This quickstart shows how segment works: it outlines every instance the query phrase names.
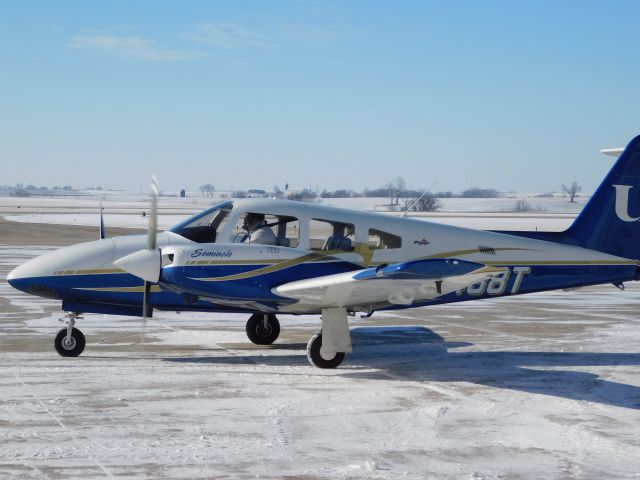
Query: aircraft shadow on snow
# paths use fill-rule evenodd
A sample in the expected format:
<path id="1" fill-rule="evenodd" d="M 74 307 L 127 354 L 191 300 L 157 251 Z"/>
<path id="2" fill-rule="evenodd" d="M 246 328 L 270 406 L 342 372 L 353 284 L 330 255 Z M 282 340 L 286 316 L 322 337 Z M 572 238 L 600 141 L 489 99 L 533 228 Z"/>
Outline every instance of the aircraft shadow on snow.
<path id="1" fill-rule="evenodd" d="M 586 371 L 575 371 L 575 367 L 630 366 L 640 365 L 640 354 L 634 353 L 515 351 L 480 351 L 458 352 L 450 350 L 473 345 L 469 343 L 446 342 L 444 338 L 426 327 L 358 327 L 351 331 L 354 349 L 343 368 L 335 373 L 341 376 L 366 380 L 436 382 L 466 382 L 474 384 L 636 409 L 640 409 L 640 387 L 603 379 L 597 374 Z M 232 356 L 181 357 L 165 358 L 166 362 L 215 364 L 219 365 L 257 364 L 269 366 L 307 366 L 304 345 L 281 345 L 275 344 L 258 353 L 252 351 Z M 299 355 L 268 355 L 269 350 L 291 349 L 296 346 L 302 350 Z"/>

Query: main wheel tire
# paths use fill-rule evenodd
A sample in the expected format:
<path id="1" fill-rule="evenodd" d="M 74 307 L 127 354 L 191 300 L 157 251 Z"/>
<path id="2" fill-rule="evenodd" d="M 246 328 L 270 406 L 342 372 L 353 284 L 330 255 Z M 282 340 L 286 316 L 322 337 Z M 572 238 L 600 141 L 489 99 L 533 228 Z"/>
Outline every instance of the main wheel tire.
<path id="1" fill-rule="evenodd" d="M 77 357 L 83 352 L 86 343 L 84 335 L 79 329 L 73 328 L 71 334 L 71 338 L 67 342 L 67 329 L 65 328 L 60 330 L 56 336 L 54 343 L 56 351 L 62 356 L 67 357 Z"/>
<path id="2" fill-rule="evenodd" d="M 314 335 L 310 340 L 307 346 L 307 356 L 310 363 L 314 366 L 320 368 L 329 369 L 338 367 L 341 364 L 345 357 L 345 352 L 337 352 L 332 359 L 326 359 L 321 356 L 320 351 L 322 344 L 322 333 Z"/>
<path id="3" fill-rule="evenodd" d="M 250 341 L 258 345 L 270 345 L 279 337 L 280 331 L 280 325 L 276 316 L 272 314 L 268 315 L 266 326 L 263 320 L 265 314 L 253 314 L 248 320 L 246 326 L 246 334 Z"/>

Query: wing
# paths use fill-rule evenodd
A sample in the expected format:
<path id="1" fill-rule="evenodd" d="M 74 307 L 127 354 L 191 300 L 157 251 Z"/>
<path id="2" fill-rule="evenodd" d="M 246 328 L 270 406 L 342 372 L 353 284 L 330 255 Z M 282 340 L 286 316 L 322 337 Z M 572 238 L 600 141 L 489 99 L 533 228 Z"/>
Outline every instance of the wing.
<path id="1" fill-rule="evenodd" d="M 298 300 L 303 303 L 323 307 L 347 307 L 368 306 L 389 304 L 394 305 L 409 305 L 426 300 L 434 299 L 469 286 L 504 272 L 505 270 L 472 262 L 455 259 L 427 259 L 369 268 L 357 271 L 319 277 L 287 283 L 271 289 L 274 294 Z"/>

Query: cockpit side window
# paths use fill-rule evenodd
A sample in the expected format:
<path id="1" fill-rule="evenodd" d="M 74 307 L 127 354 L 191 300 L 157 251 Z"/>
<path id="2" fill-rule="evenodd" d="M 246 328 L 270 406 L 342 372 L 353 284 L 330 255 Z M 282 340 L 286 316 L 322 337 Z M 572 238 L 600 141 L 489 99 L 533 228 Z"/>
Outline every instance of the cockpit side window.
<path id="1" fill-rule="evenodd" d="M 278 246 L 295 248 L 299 245 L 300 235 L 299 220 L 293 216 L 280 215 L 273 213 L 258 214 L 264 217 L 259 225 L 261 229 L 270 229 L 273 234 L 263 236 L 269 238 L 269 243 Z M 245 219 L 247 215 L 256 215 L 252 211 L 240 216 L 237 223 L 233 229 L 228 240 L 232 243 L 253 243 L 254 236 L 251 231 L 247 231 L 247 223 Z M 257 243 L 261 243 L 260 239 L 261 235 L 256 235 Z"/>
<path id="2" fill-rule="evenodd" d="M 221 232 L 228 218 L 233 206 L 232 202 L 226 202 L 214 206 L 192 217 L 170 229 L 170 231 L 198 243 L 212 243 L 216 242 L 217 234 Z"/>

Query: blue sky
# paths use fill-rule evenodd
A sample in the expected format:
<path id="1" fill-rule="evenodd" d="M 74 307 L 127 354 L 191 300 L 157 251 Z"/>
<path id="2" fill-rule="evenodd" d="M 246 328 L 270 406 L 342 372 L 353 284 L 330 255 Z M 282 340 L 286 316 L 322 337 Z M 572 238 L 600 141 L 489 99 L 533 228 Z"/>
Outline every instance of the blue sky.
<path id="1" fill-rule="evenodd" d="M 378 187 L 401 175 L 409 187 L 459 191 L 472 186 L 521 191 L 551 191 L 575 180 L 591 191 L 610 168 L 611 159 L 599 153 L 600 148 L 623 146 L 640 131 L 637 52 L 640 3 L 632 1 L 506 1 L 378 2 L 374 1 L 134 2 L 7 1 L 0 3 L 0 140 L 1 184 L 100 186 L 133 190 L 145 189 L 151 172 L 157 175 L 164 190 L 191 189 L 210 182 L 220 189 L 265 188 L 280 185 L 326 189 Z"/>

